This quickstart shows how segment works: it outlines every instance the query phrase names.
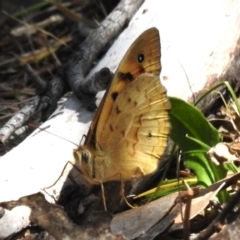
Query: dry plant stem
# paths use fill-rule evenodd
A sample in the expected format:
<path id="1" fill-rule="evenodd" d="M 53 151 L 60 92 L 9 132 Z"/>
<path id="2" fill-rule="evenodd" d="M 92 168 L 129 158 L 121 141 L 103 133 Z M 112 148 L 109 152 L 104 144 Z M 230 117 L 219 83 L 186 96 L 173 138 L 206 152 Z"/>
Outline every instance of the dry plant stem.
<path id="1" fill-rule="evenodd" d="M 68 90 L 69 92 L 69 88 L 65 83 L 60 76 L 56 75 L 52 80 L 50 83 L 47 83 L 40 78 L 31 67 L 27 63 L 26 68 L 26 70 L 28 74 L 30 79 L 32 79 L 35 85 L 36 93 L 38 95 L 41 97 L 38 106 L 37 111 L 43 111 L 42 116 L 42 120 L 46 120 L 56 108 L 57 106 L 57 102 Z"/>
<path id="2" fill-rule="evenodd" d="M 57 102 L 70 88 L 80 97 L 84 97 L 83 94 L 94 94 L 101 90 L 105 89 L 109 81 L 111 74 L 106 76 L 106 72 L 105 70 L 99 74 L 97 74 L 87 81 L 83 81 L 85 76 L 96 57 L 104 46 L 115 36 L 118 34 L 123 27 L 130 19 L 141 5 L 144 0 L 122 0 L 109 16 L 102 22 L 98 29 L 90 34 L 81 45 L 69 64 L 64 67 L 58 73 L 49 84 L 43 84 L 42 81 L 28 65 L 26 69 L 38 87 L 40 86 L 40 92 L 42 97 L 35 100 L 22 109 L 5 124 L 3 128 L 5 130 L 0 130 L 0 140 L 4 143 L 15 130 L 24 125 L 25 122 L 37 111 L 43 110 L 42 120 L 46 120 L 57 107 Z M 18 113 L 22 116 L 27 116 L 19 118 Z"/>
<path id="3" fill-rule="evenodd" d="M 31 77 L 34 81 L 39 92 L 44 95 L 41 97 L 37 97 L 30 102 L 9 120 L 0 130 L 0 140 L 2 143 L 6 142 L 13 132 L 24 125 L 36 112 L 43 111 L 43 119 L 46 119 L 55 109 L 57 105 L 57 101 L 61 98 L 60 97 L 66 93 L 66 89 L 69 89 L 65 84 L 60 77 L 56 75 L 48 85 L 40 78 L 37 75 L 32 68 L 28 65 L 26 68 Z M 94 94 L 101 90 L 105 89 L 109 82 L 112 77 L 112 73 L 106 67 L 98 72 L 88 81 L 89 87 L 89 93 Z"/>
<path id="4" fill-rule="evenodd" d="M 92 28 L 96 28 L 98 26 L 97 23 L 94 22 L 85 18 L 82 14 L 78 13 L 76 13 L 63 5 L 61 2 L 61 4 L 56 2 L 51 2 L 51 4 L 52 4 L 60 11 L 65 15 L 69 17 L 71 19 L 78 22 L 83 22 L 84 24 L 85 25 Z M 87 2 L 86 0 L 85 2 Z"/>
<path id="5" fill-rule="evenodd" d="M 79 96 L 79 92 L 81 92 L 82 88 L 82 84 L 84 77 L 87 73 L 96 57 L 104 46 L 120 32 L 120 31 L 126 24 L 142 4 L 144 0 L 122 0 L 118 5 L 113 11 L 101 24 L 97 30 L 92 32 L 84 41 L 76 52 L 75 56 L 68 66 L 65 67 L 66 77 L 72 90 Z"/>
<path id="6" fill-rule="evenodd" d="M 229 214 L 238 203 L 239 205 L 240 193 L 240 189 L 239 189 L 234 196 L 232 196 L 226 205 L 221 212 L 217 217 L 204 231 L 199 234 L 198 238 L 195 239 L 200 240 L 208 239 L 216 232 L 222 231 L 221 230 L 222 228 L 225 223 L 226 219 Z"/>
<path id="7" fill-rule="evenodd" d="M 40 99 L 39 97 L 36 97 L 27 105 L 15 114 L 0 130 L 0 141 L 3 143 L 9 138 L 11 134 L 17 130 L 18 128 L 22 127 L 24 122 L 28 121 L 29 119 L 35 112 L 37 110 Z"/>
<path id="8" fill-rule="evenodd" d="M 190 187 L 185 181 L 183 181 L 186 189 L 188 190 L 186 196 L 186 207 L 184 212 L 183 223 L 184 228 L 183 230 L 184 240 L 188 240 L 190 235 L 190 220 L 191 210 L 191 206 L 192 200 L 194 196 L 194 192 Z"/>
<path id="9" fill-rule="evenodd" d="M 39 77 L 36 73 L 31 67 L 29 64 L 25 64 L 27 65 L 25 67 L 30 79 L 34 82 L 36 93 L 38 95 L 40 95 L 46 92 L 47 91 L 47 87 L 48 87 L 46 82 Z"/>
<path id="10" fill-rule="evenodd" d="M 96 73 L 87 81 L 81 83 L 81 91 L 77 93 L 79 94 L 77 95 L 86 94 L 94 95 L 96 94 L 100 91 L 101 91 L 107 88 L 108 85 L 113 76 L 113 73 L 107 68 L 103 68 L 98 72 Z"/>
<path id="11" fill-rule="evenodd" d="M 189 239 L 190 233 L 190 221 L 191 207 L 192 199 L 194 194 L 193 191 L 190 190 L 188 197 L 187 195 L 187 200 L 186 207 L 184 215 L 184 223 L 183 221 L 184 227 L 184 239 L 187 240 Z"/>

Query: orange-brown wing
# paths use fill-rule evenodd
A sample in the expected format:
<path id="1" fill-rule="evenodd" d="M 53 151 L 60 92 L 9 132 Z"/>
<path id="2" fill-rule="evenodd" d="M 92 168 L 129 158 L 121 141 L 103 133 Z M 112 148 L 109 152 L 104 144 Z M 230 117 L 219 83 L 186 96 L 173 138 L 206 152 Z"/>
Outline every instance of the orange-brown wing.
<path id="1" fill-rule="evenodd" d="M 85 145 L 91 144 L 95 144 L 96 148 L 102 132 L 113 106 L 115 100 L 119 94 L 125 89 L 127 85 L 131 82 L 137 77 L 143 73 L 151 73 L 158 76 L 161 70 L 160 57 L 160 39 L 158 30 L 155 28 L 150 28 L 141 34 L 134 42 L 130 47 L 123 58 L 105 94 L 93 120 L 91 127 L 88 133 Z"/>
<path id="2" fill-rule="evenodd" d="M 99 158 L 95 159 L 95 177 L 98 181 L 121 180 L 128 180 L 135 177 L 142 177 L 156 171 L 159 164 L 159 160 L 166 148 L 168 135 L 170 130 L 170 125 L 169 116 L 170 104 L 166 94 L 166 90 L 161 84 L 158 76 L 151 74 L 142 74 L 129 84 L 127 88 L 122 91 L 114 103 L 108 119 L 104 127 L 103 132 L 99 140 L 99 144 L 104 158 L 104 162 Z"/>

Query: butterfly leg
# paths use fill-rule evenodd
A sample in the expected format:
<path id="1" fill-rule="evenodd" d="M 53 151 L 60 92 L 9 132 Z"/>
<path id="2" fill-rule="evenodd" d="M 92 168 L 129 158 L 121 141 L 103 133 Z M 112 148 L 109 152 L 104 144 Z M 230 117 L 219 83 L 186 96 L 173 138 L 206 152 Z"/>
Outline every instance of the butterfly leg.
<path id="1" fill-rule="evenodd" d="M 76 184 L 79 185 L 79 180 L 81 185 L 82 184 L 88 188 L 90 189 L 92 185 L 89 185 L 88 183 L 81 174 L 81 172 L 77 166 L 73 163 L 69 161 L 65 164 L 65 165 L 59 176 L 50 186 L 42 188 L 41 190 L 52 198 L 56 202 L 56 198 L 48 193 L 49 189 L 50 189 L 58 183 L 60 179 L 63 175 L 66 170 L 68 175 L 65 180 L 65 183 L 67 179 Z M 69 163 L 72 167 L 72 168 L 68 170 L 67 167 Z M 76 175 L 75 171 L 76 171 L 81 175 Z M 73 176 L 72 173 L 73 173 L 72 170 L 75 169 L 74 174 Z M 57 187 L 58 188 L 60 192 L 62 189 L 61 187 L 61 190 Z"/>
<path id="2" fill-rule="evenodd" d="M 118 173 L 114 175 L 110 177 L 109 176 L 109 181 L 114 181 L 111 179 L 119 179 L 120 183 L 120 194 L 122 197 L 125 203 L 131 208 L 137 208 L 137 206 L 134 206 L 130 204 L 125 195 L 125 184 L 123 179 L 121 173 Z M 97 183 L 101 185 L 102 198 L 104 207 L 104 210 L 107 211 L 106 201 L 105 194 L 104 186 L 102 182 L 98 182 L 96 181 Z M 116 177 L 117 176 L 119 177 Z"/>
<path id="3" fill-rule="evenodd" d="M 104 208 L 105 211 L 107 211 L 106 200 L 105 196 L 104 187 L 103 183 L 100 183 L 101 187 L 102 197 Z"/>
<path id="4" fill-rule="evenodd" d="M 129 207 L 133 209 L 133 208 L 137 208 L 139 206 L 134 206 L 131 204 L 130 204 L 125 195 L 125 190 L 124 189 L 125 185 L 122 179 L 121 182 L 121 194 L 125 202 Z"/>
<path id="5" fill-rule="evenodd" d="M 61 173 L 55 182 L 49 186 L 42 189 L 42 191 L 43 191 L 48 195 L 53 198 L 55 202 L 56 202 L 56 201 L 55 197 L 49 194 L 46 190 L 47 189 L 51 188 L 52 187 L 57 183 L 62 176 L 68 164 L 71 164 L 73 166 L 75 165 L 69 161 L 65 164 L 65 165 Z"/>
<path id="6" fill-rule="evenodd" d="M 137 167 L 135 171 L 135 172 L 134 176 L 137 178 L 144 177 L 146 175 L 142 169 L 143 168 Z"/>

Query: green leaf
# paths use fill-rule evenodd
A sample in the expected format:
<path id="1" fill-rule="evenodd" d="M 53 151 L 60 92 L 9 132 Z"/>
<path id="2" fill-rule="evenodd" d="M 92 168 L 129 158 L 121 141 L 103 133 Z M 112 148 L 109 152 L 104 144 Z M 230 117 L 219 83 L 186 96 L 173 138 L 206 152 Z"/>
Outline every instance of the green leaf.
<path id="1" fill-rule="evenodd" d="M 175 97 L 170 97 L 170 100 L 172 107 L 170 114 L 172 128 L 170 136 L 171 138 L 184 152 L 195 149 L 199 149 L 200 145 L 187 138 L 186 135 L 193 137 L 201 141 L 210 147 L 215 145 L 222 140 L 220 135 L 216 129 L 209 123 L 201 112 L 195 107 L 189 104 L 183 100 Z"/>
<path id="2" fill-rule="evenodd" d="M 218 131 L 211 125 L 200 111 L 195 107 L 180 99 L 173 97 L 170 98 L 172 108 L 170 114 L 172 128 L 170 136 L 174 142 L 178 145 L 183 152 L 184 162 L 186 166 L 194 171 L 198 179 L 198 183 L 206 187 L 223 178 L 226 176 L 227 170 L 221 165 L 217 166 L 211 161 L 207 155 L 207 151 L 213 146 L 222 141 L 222 139 Z M 220 201 L 225 201 L 227 197 L 227 192 L 222 192 L 218 194 Z"/>

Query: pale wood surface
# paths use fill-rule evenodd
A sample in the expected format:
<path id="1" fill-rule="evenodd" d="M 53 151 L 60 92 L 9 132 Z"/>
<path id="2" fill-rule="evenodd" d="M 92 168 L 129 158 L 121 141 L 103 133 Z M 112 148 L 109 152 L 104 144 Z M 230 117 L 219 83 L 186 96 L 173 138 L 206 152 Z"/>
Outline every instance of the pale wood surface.
<path id="1" fill-rule="evenodd" d="M 118 38 L 103 59 L 90 74 L 103 67 L 107 66 L 114 71 L 127 49 L 140 33 L 151 27 L 156 27 L 160 30 L 162 50 L 162 71 L 161 78 L 170 95 L 188 99 L 195 93 L 213 84 L 213 80 L 219 81 L 218 76 L 222 76 L 232 65 L 237 52 L 238 46 L 240 23 L 240 2 L 236 0 L 224 0 L 198 1 L 184 0 L 180 1 L 146 0 L 129 25 Z M 36 130 L 33 134 L 17 147 L 8 153 L 0 159 L 0 202 L 7 201 L 38 192 L 54 183 L 61 173 L 68 160 L 74 162 L 72 154 L 75 145 L 43 131 Z M 87 133 L 93 113 L 87 112 L 79 101 L 73 97 L 68 99 L 58 114 L 45 123 L 44 126 L 51 125 L 47 130 L 79 145 L 83 135 Z M 8 223 L 7 215 L 0 220 L 0 226 Z M 23 210 L 22 216 L 26 216 L 27 212 Z"/>

